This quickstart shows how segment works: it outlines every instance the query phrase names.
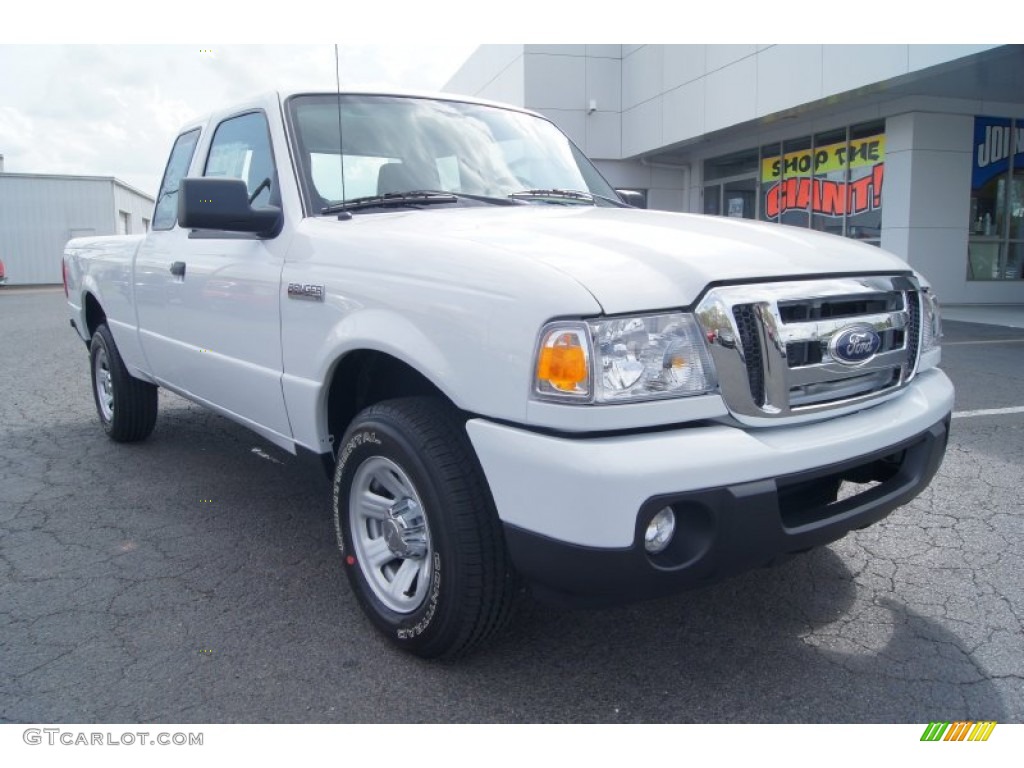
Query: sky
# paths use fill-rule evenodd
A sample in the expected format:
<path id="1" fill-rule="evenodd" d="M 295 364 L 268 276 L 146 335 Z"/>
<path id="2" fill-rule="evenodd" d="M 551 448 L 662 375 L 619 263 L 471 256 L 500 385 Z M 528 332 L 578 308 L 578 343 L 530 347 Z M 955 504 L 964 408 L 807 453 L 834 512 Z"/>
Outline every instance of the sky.
<path id="1" fill-rule="evenodd" d="M 0 148 L 7 172 L 54 173 L 113 176 L 154 195 L 173 139 L 184 122 L 271 89 L 335 89 L 334 39 L 348 40 L 339 44 L 342 88 L 363 86 L 405 90 L 439 91 L 480 43 L 588 43 L 883 42 L 969 42 L 959 14 L 921 16 L 917 4 L 893 5 L 890 0 L 860 0 L 852 10 L 822 11 L 819 0 L 788 0 L 782 24 L 765 24 L 762 0 L 732 0 L 724 5 L 691 6 L 667 16 L 663 0 L 632 0 L 627 4 L 581 6 L 547 0 L 517 0 L 513 5 L 487 4 L 477 0 L 395 0 L 307 6 L 299 12 L 286 4 L 266 5 L 261 13 L 241 13 L 236 5 L 205 0 L 177 0 L 172 13 L 146 15 L 139 7 L 109 0 L 51 0 L 45 3 L 23 3 L 0 24 Z M 1012 18 L 1011 0 L 988 0 L 986 18 Z M 1013 34 L 1013 24 L 977 32 L 986 38 Z M 231 43 L 185 42 L 207 34 Z M 124 15 L 125 6 L 141 13 Z"/>
<path id="2" fill-rule="evenodd" d="M 297 88 L 335 90 L 334 44 L 311 45 L 95 45 L 0 45 L 0 150 L 8 173 L 52 173 L 112 176 L 154 196 L 173 140 L 184 122 L 269 90 Z M 342 87 L 375 87 L 438 92 L 477 46 L 473 42 L 441 45 L 403 44 L 338 44 Z"/>

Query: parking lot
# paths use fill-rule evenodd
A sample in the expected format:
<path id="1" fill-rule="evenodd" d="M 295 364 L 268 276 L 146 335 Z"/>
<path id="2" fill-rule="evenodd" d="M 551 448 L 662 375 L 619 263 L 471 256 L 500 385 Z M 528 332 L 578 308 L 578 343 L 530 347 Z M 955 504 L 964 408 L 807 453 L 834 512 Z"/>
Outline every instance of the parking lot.
<path id="1" fill-rule="evenodd" d="M 957 386 L 956 414 L 945 464 L 926 493 L 879 524 L 778 566 L 672 598 L 614 609 L 567 611 L 524 600 L 510 629 L 494 644 L 460 663 L 428 663 L 403 655 L 378 636 L 361 614 L 339 566 L 323 471 L 275 448 L 241 427 L 162 391 L 157 429 L 146 443 L 120 446 L 104 437 L 94 411 L 85 349 L 67 323 L 62 290 L 5 291 L 0 302 L 0 722 L 912 722 L 939 720 L 1024 721 L 1024 411 L 983 412 L 1024 406 L 1024 330 L 947 322 L 943 364 Z"/>

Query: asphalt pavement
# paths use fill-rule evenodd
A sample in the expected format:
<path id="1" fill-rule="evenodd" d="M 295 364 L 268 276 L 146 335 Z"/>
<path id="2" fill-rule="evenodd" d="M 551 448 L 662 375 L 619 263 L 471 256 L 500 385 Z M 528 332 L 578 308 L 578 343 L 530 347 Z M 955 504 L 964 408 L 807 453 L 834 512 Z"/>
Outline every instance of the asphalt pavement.
<path id="1" fill-rule="evenodd" d="M 268 444 L 240 426 L 162 391 L 157 429 L 145 444 L 116 445 L 103 435 L 94 412 L 85 347 L 68 326 L 62 290 L 14 291 L 0 290 L 0 722 L 889 722 L 926 723 L 933 720 L 1024 721 L 1024 511 L 1021 504 L 1024 412 L 1000 410 L 1024 406 L 1024 330 L 947 322 L 943 364 L 957 386 L 956 414 L 945 464 L 927 492 L 873 527 L 769 569 L 667 599 L 611 609 L 567 611 L 523 599 L 511 628 L 488 648 L 458 663 L 423 662 L 396 651 L 364 619 L 341 571 L 330 514 L 329 485 L 320 470 Z"/>

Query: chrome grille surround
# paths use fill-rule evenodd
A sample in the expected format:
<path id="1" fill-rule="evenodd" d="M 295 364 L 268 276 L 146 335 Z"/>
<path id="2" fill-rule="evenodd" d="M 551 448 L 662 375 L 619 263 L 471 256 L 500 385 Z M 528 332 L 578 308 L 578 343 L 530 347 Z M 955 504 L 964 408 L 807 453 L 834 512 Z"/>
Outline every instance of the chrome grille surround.
<path id="1" fill-rule="evenodd" d="M 707 338 L 719 379 L 721 394 L 732 416 L 747 425 L 767 424 L 781 419 L 800 421 L 848 410 L 891 396 L 910 382 L 916 372 L 920 350 L 921 287 L 912 276 L 886 275 L 772 282 L 714 287 L 704 296 L 694 312 Z M 849 329 L 867 326 L 881 338 L 877 353 L 861 362 L 840 361 L 831 354 L 833 339 Z"/>

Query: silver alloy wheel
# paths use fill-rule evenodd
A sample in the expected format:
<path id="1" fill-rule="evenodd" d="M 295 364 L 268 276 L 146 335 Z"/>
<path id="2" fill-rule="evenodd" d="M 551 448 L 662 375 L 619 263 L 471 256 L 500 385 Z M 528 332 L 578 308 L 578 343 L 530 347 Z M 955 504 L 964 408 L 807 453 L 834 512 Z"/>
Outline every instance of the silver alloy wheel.
<path id="1" fill-rule="evenodd" d="M 413 612 L 422 605 L 428 593 L 432 576 L 432 548 L 425 510 L 415 487 L 400 466 L 384 456 L 372 456 L 362 463 L 355 473 L 349 496 L 349 512 L 354 555 L 365 578 L 377 599 L 392 611 L 405 614 Z"/>
<path id="2" fill-rule="evenodd" d="M 109 422 L 113 419 L 114 407 L 114 392 L 110 370 L 106 352 L 104 348 L 100 346 L 95 357 L 94 372 L 98 402 L 101 414 L 105 422 Z"/>

